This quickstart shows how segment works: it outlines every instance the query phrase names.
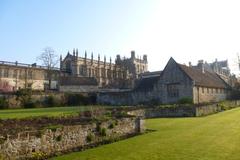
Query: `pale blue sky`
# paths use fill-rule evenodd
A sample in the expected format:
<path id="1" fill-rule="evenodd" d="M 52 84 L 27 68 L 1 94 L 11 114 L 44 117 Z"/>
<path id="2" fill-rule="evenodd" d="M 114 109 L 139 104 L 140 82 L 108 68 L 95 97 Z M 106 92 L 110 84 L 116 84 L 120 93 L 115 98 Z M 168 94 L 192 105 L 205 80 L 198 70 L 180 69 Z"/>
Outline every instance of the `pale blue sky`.
<path id="1" fill-rule="evenodd" d="M 86 49 L 89 57 L 92 50 L 96 58 L 98 53 L 109 57 L 115 58 L 116 53 L 125 56 L 130 56 L 130 51 L 135 50 L 138 55 L 148 54 L 149 58 L 149 66 L 150 70 L 158 70 L 163 68 L 171 56 L 181 63 L 188 63 L 188 61 L 196 63 L 200 58 L 212 62 L 217 58 L 220 60 L 225 59 L 229 59 L 234 70 L 234 62 L 237 52 L 240 52 L 240 26 L 239 22 L 240 16 L 240 2 L 237 0 L 138 0 L 0 0 L 0 60 L 15 61 L 33 63 L 44 47 L 50 46 L 56 50 L 57 54 L 61 54 L 65 55 L 67 51 L 78 47 L 81 56 Z"/>

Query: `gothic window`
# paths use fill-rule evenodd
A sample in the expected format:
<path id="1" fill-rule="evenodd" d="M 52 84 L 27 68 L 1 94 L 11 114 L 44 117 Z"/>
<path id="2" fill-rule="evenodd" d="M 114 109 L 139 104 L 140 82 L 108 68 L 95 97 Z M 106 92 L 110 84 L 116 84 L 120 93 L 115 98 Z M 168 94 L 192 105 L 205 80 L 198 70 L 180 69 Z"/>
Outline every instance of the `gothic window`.
<path id="1" fill-rule="evenodd" d="M 168 84 L 167 87 L 167 92 L 169 97 L 179 97 L 179 93 L 178 84 Z"/>
<path id="2" fill-rule="evenodd" d="M 209 88 L 207 88 L 207 93 L 209 93 Z"/>
<path id="3" fill-rule="evenodd" d="M 216 89 L 216 93 L 219 93 L 219 91 L 217 87 Z"/>
<path id="4" fill-rule="evenodd" d="M 211 92 L 213 95 L 213 88 L 211 88 Z"/>
<path id="5" fill-rule="evenodd" d="M 2 69 L 0 69 L 0 77 L 2 77 Z"/>

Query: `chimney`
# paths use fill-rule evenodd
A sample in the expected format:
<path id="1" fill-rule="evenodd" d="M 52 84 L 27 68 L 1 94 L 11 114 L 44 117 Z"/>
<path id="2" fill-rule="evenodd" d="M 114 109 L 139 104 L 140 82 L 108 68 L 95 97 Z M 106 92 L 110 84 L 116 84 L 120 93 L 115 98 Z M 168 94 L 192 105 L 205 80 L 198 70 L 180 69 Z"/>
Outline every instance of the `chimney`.
<path id="1" fill-rule="evenodd" d="M 202 73 L 205 73 L 204 65 L 203 64 L 201 69 Z"/>
<path id="2" fill-rule="evenodd" d="M 192 65 L 190 61 L 189 63 L 189 67 L 192 67 Z"/>
<path id="3" fill-rule="evenodd" d="M 204 65 L 204 61 L 203 60 L 199 60 L 198 63 L 198 68 L 202 71 L 200 72 L 205 73 Z"/>

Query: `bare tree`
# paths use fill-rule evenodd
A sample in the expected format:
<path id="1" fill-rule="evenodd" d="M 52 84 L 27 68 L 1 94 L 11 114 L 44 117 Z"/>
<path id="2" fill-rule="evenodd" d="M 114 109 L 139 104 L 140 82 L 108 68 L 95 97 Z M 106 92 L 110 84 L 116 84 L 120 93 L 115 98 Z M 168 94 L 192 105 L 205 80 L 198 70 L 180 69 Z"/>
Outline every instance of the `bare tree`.
<path id="1" fill-rule="evenodd" d="M 37 60 L 39 60 L 43 63 L 41 64 L 47 67 L 47 77 L 49 82 L 48 86 L 50 90 L 51 86 L 54 70 L 57 66 L 59 62 L 58 56 L 59 55 L 55 54 L 54 48 L 53 50 L 51 47 L 45 47 L 43 50 L 43 51 L 39 57 L 37 57 Z"/>

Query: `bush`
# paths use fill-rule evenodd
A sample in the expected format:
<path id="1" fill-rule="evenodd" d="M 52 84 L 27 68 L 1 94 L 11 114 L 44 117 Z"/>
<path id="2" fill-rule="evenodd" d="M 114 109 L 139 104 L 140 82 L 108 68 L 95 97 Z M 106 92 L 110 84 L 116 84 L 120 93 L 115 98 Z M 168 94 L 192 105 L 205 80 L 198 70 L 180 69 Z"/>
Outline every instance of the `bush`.
<path id="1" fill-rule="evenodd" d="M 0 97 L 0 109 L 3 109 L 8 108 L 8 103 L 6 97 Z"/>
<path id="2" fill-rule="evenodd" d="M 33 103 L 32 96 L 32 90 L 30 89 L 21 89 L 16 92 L 17 100 L 19 100 L 21 104 L 24 108 L 32 108 L 36 107 L 36 103 L 34 101 Z"/>
<path id="3" fill-rule="evenodd" d="M 54 96 L 50 95 L 50 96 L 45 97 L 44 104 L 44 106 L 51 107 L 55 107 L 60 105 L 60 101 L 59 103 L 57 100 Z"/>
<path id="4" fill-rule="evenodd" d="M 66 93 L 66 101 L 67 105 L 73 106 L 82 105 L 87 105 L 88 103 L 88 98 L 84 96 L 81 94 L 68 93 L 67 95 Z"/>
<path id="5" fill-rule="evenodd" d="M 65 93 L 65 98 L 64 96 L 65 101 L 65 105 L 75 106 L 82 105 L 96 104 L 96 95 L 94 94 L 85 95 L 78 93 Z"/>
<path id="6" fill-rule="evenodd" d="M 36 103 L 31 100 L 27 101 L 26 101 L 23 106 L 25 107 L 23 108 L 36 108 L 37 104 L 36 106 Z"/>
<path id="7" fill-rule="evenodd" d="M 178 100 L 178 104 L 193 104 L 193 99 L 190 97 L 184 97 Z"/>

